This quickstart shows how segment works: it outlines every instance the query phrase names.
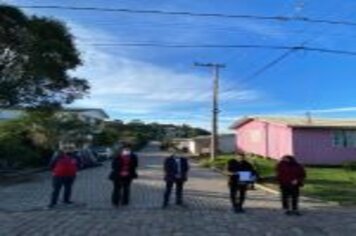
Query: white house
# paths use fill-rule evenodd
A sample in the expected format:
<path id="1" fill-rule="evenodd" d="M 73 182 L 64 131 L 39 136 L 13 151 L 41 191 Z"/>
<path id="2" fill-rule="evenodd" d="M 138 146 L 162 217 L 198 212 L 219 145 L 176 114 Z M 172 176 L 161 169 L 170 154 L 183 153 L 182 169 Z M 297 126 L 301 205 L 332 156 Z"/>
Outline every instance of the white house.
<path id="1" fill-rule="evenodd" d="M 196 155 L 201 155 L 208 154 L 210 153 L 211 143 L 211 137 L 210 135 L 206 135 L 204 136 L 198 136 L 193 138 L 179 139 L 174 139 L 173 142 L 176 148 L 180 149 L 180 150 L 184 149 L 188 150 L 191 154 Z M 222 153 L 231 153 L 235 152 L 235 135 L 233 134 L 223 134 L 218 136 L 219 150 Z"/>

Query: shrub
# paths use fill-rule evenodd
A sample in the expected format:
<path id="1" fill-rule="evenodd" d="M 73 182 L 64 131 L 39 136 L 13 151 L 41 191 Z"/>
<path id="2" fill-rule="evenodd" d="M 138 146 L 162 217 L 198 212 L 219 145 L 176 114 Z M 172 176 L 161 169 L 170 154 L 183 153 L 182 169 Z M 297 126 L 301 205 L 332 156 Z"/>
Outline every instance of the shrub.
<path id="1" fill-rule="evenodd" d="M 21 168 L 27 166 L 31 167 L 40 165 L 42 160 L 41 155 L 32 148 L 26 145 L 15 138 L 0 139 L 0 156 L 1 166 L 7 168 Z"/>
<path id="2" fill-rule="evenodd" d="M 343 168 L 348 171 L 356 171 L 356 161 L 352 161 L 350 162 L 346 162 L 343 164 Z"/>

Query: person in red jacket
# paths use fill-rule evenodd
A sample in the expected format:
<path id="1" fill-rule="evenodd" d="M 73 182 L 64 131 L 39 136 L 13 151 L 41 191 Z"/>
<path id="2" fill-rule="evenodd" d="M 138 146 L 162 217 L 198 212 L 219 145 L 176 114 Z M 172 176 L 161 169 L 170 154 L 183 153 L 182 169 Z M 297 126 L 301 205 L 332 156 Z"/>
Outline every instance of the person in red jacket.
<path id="1" fill-rule="evenodd" d="M 110 179 L 113 183 L 112 202 L 113 206 L 117 207 L 120 205 L 129 205 L 130 199 L 130 190 L 132 181 L 138 177 L 137 171 L 138 163 L 138 158 L 136 154 L 132 151 L 130 145 L 126 145 L 113 160 L 112 163 L 112 168 L 111 172 L 109 176 Z"/>
<path id="2" fill-rule="evenodd" d="M 49 207 L 50 208 L 54 207 L 57 203 L 60 192 L 62 187 L 64 187 L 63 203 L 68 204 L 72 204 L 71 198 L 72 186 L 76 176 L 77 172 L 77 163 L 75 159 L 70 156 L 71 155 L 64 151 L 60 151 L 54 155 L 53 159 L 51 160 L 50 167 L 52 171 L 53 181 L 52 183 L 53 189 L 50 202 Z"/>
<path id="3" fill-rule="evenodd" d="M 281 192 L 282 202 L 282 206 L 285 211 L 286 215 L 301 215 L 298 209 L 299 193 L 300 187 L 304 186 L 304 179 L 306 178 L 306 174 L 303 166 L 299 164 L 293 156 L 287 155 L 282 157 L 282 160 L 278 163 L 277 168 L 277 179 L 279 183 Z"/>

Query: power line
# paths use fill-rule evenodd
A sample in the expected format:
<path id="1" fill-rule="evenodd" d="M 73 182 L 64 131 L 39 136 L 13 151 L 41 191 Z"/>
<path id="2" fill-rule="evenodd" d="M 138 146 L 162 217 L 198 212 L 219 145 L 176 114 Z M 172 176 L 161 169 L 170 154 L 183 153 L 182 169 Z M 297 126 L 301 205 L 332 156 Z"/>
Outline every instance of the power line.
<path id="1" fill-rule="evenodd" d="M 68 6 L 46 5 L 17 5 L 17 7 L 25 9 L 52 9 L 61 10 L 84 11 L 112 12 L 126 13 L 133 14 L 148 14 L 169 15 L 178 16 L 201 17 L 228 18 L 258 20 L 266 20 L 284 22 L 289 22 L 294 21 L 308 23 L 324 24 L 335 25 L 356 26 L 356 22 L 343 20 L 316 19 L 307 17 L 293 16 L 264 16 L 258 15 L 236 14 L 212 13 L 202 13 L 183 11 L 176 11 L 154 10 L 140 10 L 124 8 L 113 8 L 91 7 L 80 7 Z"/>
<path id="2" fill-rule="evenodd" d="M 324 53 L 337 54 L 347 55 L 352 56 L 356 56 L 356 51 L 351 51 L 334 49 L 322 48 L 303 46 L 304 45 L 296 46 L 270 45 L 246 44 L 185 44 L 171 43 L 161 42 L 157 43 L 153 42 L 147 43 L 90 43 L 85 45 L 88 45 L 100 47 L 147 47 L 170 48 L 235 48 L 254 49 L 258 49 L 281 50 L 293 50 L 308 51 Z"/>
<path id="3" fill-rule="evenodd" d="M 256 78 L 263 73 L 282 61 L 293 53 L 297 51 L 297 50 L 292 49 L 285 52 L 265 65 L 249 76 L 247 77 L 243 80 L 239 81 L 239 84 L 246 82 L 248 82 Z M 324 26 L 324 30 L 316 37 L 313 37 L 305 41 L 300 45 L 303 46 L 304 46 L 311 43 L 313 41 L 314 41 L 319 38 L 324 34 L 326 33 L 325 28 Z M 227 92 L 235 90 L 235 88 L 233 87 L 223 91 L 226 92 Z"/>
<path id="4" fill-rule="evenodd" d="M 285 52 L 281 55 L 265 65 L 249 76 L 240 81 L 238 81 L 239 83 L 239 87 L 244 84 L 244 83 L 249 82 L 253 79 L 256 78 L 263 73 L 270 69 L 277 64 L 289 56 L 296 51 L 295 49 L 291 49 Z M 231 87 L 221 92 L 224 93 L 235 91 L 237 88 L 237 86 L 233 86 L 235 87 Z"/>

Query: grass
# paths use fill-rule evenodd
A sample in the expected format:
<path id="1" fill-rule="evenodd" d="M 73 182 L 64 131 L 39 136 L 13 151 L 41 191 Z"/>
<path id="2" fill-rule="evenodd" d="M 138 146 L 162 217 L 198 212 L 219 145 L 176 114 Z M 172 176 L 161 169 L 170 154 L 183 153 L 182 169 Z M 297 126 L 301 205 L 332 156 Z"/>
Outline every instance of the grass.
<path id="1" fill-rule="evenodd" d="M 342 205 L 356 205 L 356 170 L 343 167 L 314 167 L 310 166 L 306 167 L 307 177 L 303 191 L 302 189 L 303 195 L 317 198 L 328 201 L 334 201 L 339 203 Z M 251 156 L 249 161 L 253 164 L 260 175 L 262 184 L 265 184 L 273 188 L 278 188 L 275 178 L 275 171 L 276 161 L 253 156 Z M 206 159 L 201 162 L 203 166 L 210 167 L 215 167 L 219 169 L 224 169 L 227 162 L 233 156 L 229 155 L 221 155 L 213 163 Z"/>

